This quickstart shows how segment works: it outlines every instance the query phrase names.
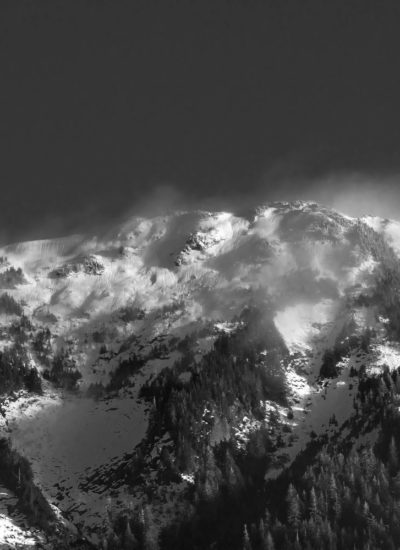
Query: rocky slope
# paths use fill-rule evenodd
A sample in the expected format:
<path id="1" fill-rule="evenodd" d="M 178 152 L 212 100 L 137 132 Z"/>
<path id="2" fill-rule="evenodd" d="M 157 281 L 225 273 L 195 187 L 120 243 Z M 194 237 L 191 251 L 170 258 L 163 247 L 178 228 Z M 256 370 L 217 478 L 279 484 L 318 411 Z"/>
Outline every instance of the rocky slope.
<path id="1" fill-rule="evenodd" d="M 131 219 L 105 234 L 12 244 L 0 250 L 0 347 L 1 433 L 14 450 L 29 460 L 35 486 L 58 514 L 57 518 L 77 539 L 83 535 L 94 547 L 158 548 L 177 547 L 173 534 L 185 521 L 195 531 L 190 519 L 200 514 L 201 502 L 213 502 L 231 491 L 251 491 L 255 483 L 266 485 L 279 477 L 319 437 L 350 437 L 361 369 L 367 378 L 400 367 L 400 348 L 397 336 L 397 254 L 400 249 L 400 223 L 373 218 L 353 219 L 313 203 L 271 203 L 244 214 L 201 212 L 179 212 L 161 217 Z M 180 547 L 236 547 L 222 534 L 216 534 Z M 34 544 L 51 544 L 52 529 L 43 527 Z M 0 520 L 5 529 L 17 529 L 17 522 L 2 512 Z M 378 437 L 372 428 L 357 444 Z M 36 523 L 28 505 L 26 522 Z M 240 530 L 247 519 L 238 511 Z M 7 476 L 0 480 L 7 487 Z"/>

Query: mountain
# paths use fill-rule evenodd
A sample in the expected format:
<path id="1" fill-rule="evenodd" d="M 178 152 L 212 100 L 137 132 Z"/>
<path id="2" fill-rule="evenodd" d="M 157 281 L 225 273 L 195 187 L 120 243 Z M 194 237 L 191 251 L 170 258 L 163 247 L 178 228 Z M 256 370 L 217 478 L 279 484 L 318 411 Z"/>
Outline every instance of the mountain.
<path id="1" fill-rule="evenodd" d="M 73 548 L 220 548 L 397 548 L 400 544 L 398 496 L 399 460 L 400 327 L 400 223 L 371 217 L 353 219 L 314 202 L 273 202 L 243 213 L 182 211 L 151 218 L 135 217 L 98 235 L 75 235 L 65 238 L 9 244 L 0 250 L 0 495 L 0 547 Z M 358 499 L 349 521 L 349 501 Z"/>

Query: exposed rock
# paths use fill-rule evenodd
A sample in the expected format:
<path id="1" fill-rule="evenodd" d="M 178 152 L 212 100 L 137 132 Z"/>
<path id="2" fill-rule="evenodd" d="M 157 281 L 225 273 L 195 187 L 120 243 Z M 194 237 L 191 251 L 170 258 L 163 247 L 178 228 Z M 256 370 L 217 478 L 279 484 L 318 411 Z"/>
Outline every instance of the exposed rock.
<path id="1" fill-rule="evenodd" d="M 49 273 L 49 278 L 65 278 L 72 274 L 77 273 L 84 273 L 90 275 L 101 275 L 104 270 L 104 265 L 100 262 L 96 256 L 90 254 L 90 256 L 82 258 L 77 259 L 73 262 L 67 263 L 54 269 L 54 270 Z"/>

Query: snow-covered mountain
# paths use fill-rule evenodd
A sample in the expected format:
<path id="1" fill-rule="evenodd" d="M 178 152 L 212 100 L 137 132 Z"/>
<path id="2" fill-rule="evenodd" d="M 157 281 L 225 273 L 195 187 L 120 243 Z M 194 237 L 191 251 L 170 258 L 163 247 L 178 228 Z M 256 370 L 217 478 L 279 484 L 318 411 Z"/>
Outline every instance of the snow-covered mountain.
<path id="1" fill-rule="evenodd" d="M 60 532 L 66 545 L 83 535 L 94 547 L 123 548 L 169 548 L 172 540 L 171 527 L 191 522 L 204 498 L 209 503 L 237 487 L 247 491 L 254 481 L 249 471 L 266 485 L 281 476 L 319 437 L 351 442 L 354 447 L 378 440 L 376 425 L 354 439 L 355 403 L 359 398 L 361 374 L 369 379 L 400 367 L 397 316 L 400 240 L 400 223 L 374 218 L 353 219 L 316 204 L 300 202 L 270 203 L 245 213 L 184 211 L 153 218 L 133 218 L 103 234 L 10 244 L 0 251 L 0 347 L 1 433 L 6 459 L 2 459 L 4 493 L 13 505 L 0 508 L 0 547 L 17 548 L 41 543 L 46 548 L 60 548 Z M 196 541 L 197 548 L 225 547 L 216 534 L 215 540 Z M 47 505 L 33 499 L 33 487 Z M 21 482 L 21 470 L 24 457 L 28 462 Z M 31 512 L 40 506 L 42 514 Z"/>

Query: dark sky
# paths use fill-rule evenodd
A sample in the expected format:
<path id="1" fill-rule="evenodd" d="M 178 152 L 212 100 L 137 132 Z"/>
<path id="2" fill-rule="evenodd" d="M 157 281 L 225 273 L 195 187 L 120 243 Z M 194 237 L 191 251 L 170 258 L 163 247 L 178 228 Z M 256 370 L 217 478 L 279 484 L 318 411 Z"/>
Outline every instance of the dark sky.
<path id="1" fill-rule="evenodd" d="M 400 161 L 400 2 L 353 0 L 206 1 L 32 0 L 0 0 L 0 136 L 1 226 L 3 238 L 34 237 L 80 229 L 144 204 L 156 189 L 155 197 L 165 197 L 170 185 L 178 195 L 199 204 L 210 197 L 225 198 L 229 201 L 302 196 L 324 185 L 346 188 L 346 174 L 363 173 L 376 190 L 384 177 L 386 191 L 395 189 Z M 356 181 L 357 190 L 363 190 L 363 177 Z"/>

